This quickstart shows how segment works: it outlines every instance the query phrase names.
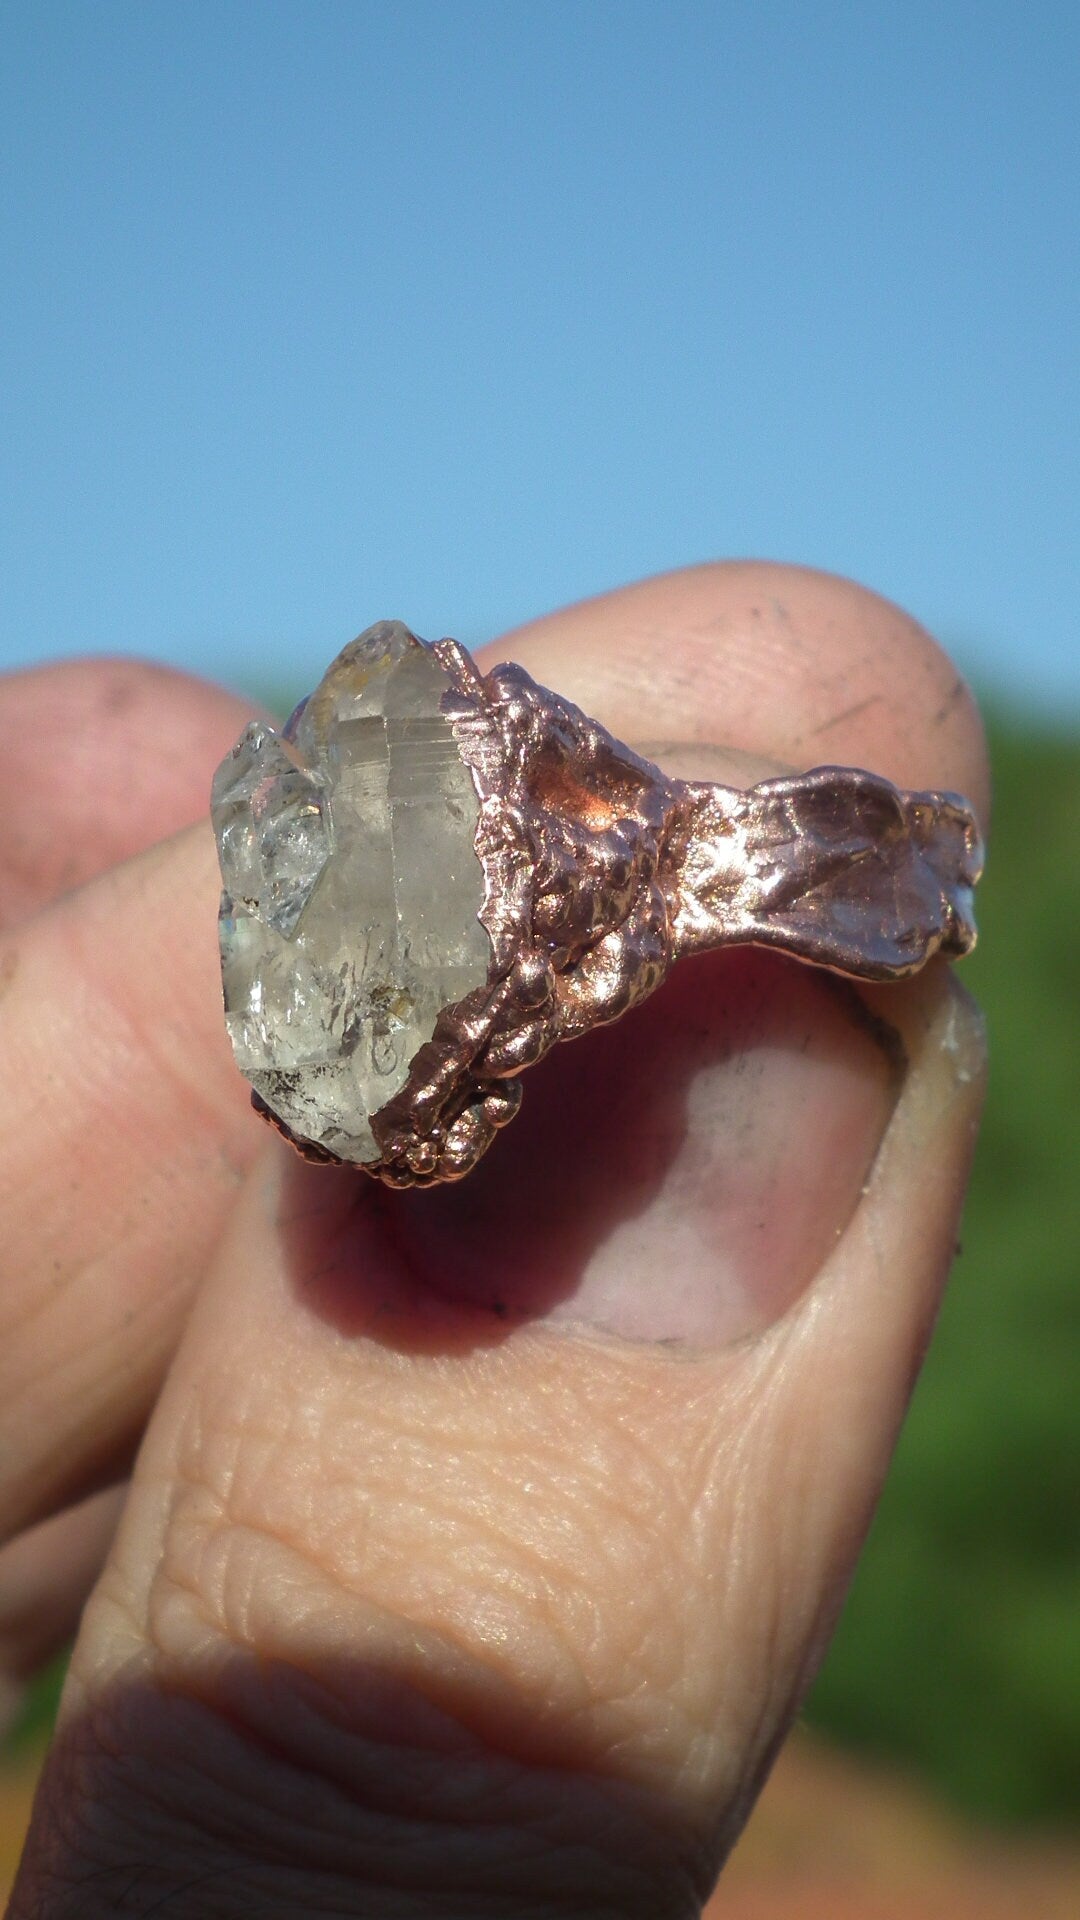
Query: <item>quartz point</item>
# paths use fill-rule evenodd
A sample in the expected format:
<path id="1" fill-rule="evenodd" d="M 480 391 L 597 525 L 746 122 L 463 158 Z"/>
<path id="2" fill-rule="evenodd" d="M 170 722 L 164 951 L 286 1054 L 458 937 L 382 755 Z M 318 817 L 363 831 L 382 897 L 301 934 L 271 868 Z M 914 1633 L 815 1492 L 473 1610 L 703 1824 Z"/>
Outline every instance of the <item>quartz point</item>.
<path id="1" fill-rule="evenodd" d="M 486 881 L 474 846 L 480 807 L 471 772 L 459 753 L 447 700 L 451 679 L 435 653 L 398 622 L 380 622 L 345 648 L 281 733 L 260 721 L 250 724 L 215 776 L 211 808 L 223 880 L 219 925 L 226 1022 L 237 1063 L 264 1102 L 296 1136 L 342 1159 L 368 1165 L 380 1159 L 371 1118 L 404 1088 L 415 1053 L 433 1034 L 440 1012 L 486 982 L 491 961 L 491 941 L 480 919 Z"/>

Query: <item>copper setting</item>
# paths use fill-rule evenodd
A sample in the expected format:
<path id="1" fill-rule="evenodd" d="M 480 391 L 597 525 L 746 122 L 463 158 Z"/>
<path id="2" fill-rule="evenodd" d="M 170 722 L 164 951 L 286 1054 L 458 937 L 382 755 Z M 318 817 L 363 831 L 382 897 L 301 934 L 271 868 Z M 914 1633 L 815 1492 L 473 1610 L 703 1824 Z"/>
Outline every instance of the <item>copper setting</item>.
<path id="1" fill-rule="evenodd" d="M 371 1119 L 381 1159 L 365 1169 L 394 1188 L 461 1179 L 521 1105 L 523 1072 L 555 1045 L 620 1017 L 659 986 L 682 956 L 735 943 L 765 943 L 810 963 L 870 982 L 897 979 L 916 971 L 935 953 L 959 957 L 975 944 L 971 893 L 982 868 L 982 845 L 971 807 L 949 792 L 902 792 L 866 770 L 827 766 L 742 789 L 670 778 L 513 663 L 482 675 L 458 643 L 445 639 L 433 648 L 452 680 L 443 704 L 481 801 L 475 848 L 486 878 L 482 920 L 492 942 L 487 984 L 441 1013 L 432 1040 L 415 1053 L 405 1088 Z M 282 1129 L 298 1149 L 314 1159 L 330 1157 Z"/>

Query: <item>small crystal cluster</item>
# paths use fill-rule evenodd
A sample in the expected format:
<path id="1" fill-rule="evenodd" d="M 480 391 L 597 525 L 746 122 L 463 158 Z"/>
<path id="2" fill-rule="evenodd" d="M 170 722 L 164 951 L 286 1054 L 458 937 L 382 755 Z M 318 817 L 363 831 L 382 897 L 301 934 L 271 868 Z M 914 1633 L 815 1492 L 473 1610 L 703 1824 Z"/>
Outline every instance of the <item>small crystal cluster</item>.
<path id="1" fill-rule="evenodd" d="M 451 679 L 435 653 L 398 622 L 381 622 L 344 649 L 282 733 L 260 722 L 250 724 L 215 776 L 211 807 L 223 879 L 220 936 L 227 1025 L 238 1064 L 266 1105 L 296 1136 L 342 1159 L 368 1165 L 380 1159 L 371 1118 L 404 1087 L 417 1049 L 432 1037 L 439 1013 L 487 981 L 492 943 L 479 918 L 486 883 L 474 846 L 480 807 L 471 772 L 461 759 L 446 701 Z"/>

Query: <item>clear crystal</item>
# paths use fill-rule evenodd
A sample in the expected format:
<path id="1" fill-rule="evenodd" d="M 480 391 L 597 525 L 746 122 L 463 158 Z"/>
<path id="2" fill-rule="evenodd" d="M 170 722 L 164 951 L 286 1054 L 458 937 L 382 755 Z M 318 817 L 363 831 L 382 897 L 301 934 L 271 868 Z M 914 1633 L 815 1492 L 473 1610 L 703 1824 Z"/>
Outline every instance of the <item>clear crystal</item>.
<path id="1" fill-rule="evenodd" d="M 443 703 L 451 680 L 435 655 L 397 622 L 381 622 L 344 650 L 282 734 L 258 722 L 249 726 L 215 778 L 211 805 L 223 878 L 220 935 L 227 1024 L 238 1064 L 268 1105 L 300 1136 L 358 1163 L 379 1158 L 370 1120 L 404 1086 L 414 1054 L 432 1036 L 439 1012 L 485 982 L 491 957 L 490 940 L 478 917 L 484 895 L 483 872 L 473 847 L 480 808 L 471 775 L 461 759 Z"/>

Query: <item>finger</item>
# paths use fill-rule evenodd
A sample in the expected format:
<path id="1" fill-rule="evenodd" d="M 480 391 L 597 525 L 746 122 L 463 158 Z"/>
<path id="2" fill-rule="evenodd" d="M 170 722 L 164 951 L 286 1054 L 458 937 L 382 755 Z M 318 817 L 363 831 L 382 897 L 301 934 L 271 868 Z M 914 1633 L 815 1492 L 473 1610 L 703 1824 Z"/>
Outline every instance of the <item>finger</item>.
<path id="1" fill-rule="evenodd" d="M 870 995 L 855 1036 L 892 1025 L 904 1074 L 852 1211 L 783 1311 L 737 1342 L 687 1298 L 726 1291 L 714 1272 L 716 1119 L 740 1149 L 778 1093 L 764 1069 L 742 1068 L 745 1103 L 690 1099 L 677 1127 L 626 1133 L 646 1192 L 614 1161 L 626 1211 L 589 1235 L 592 1247 L 672 1207 L 670 1179 L 703 1233 L 653 1272 L 653 1291 L 676 1302 L 673 1320 L 606 1331 L 617 1295 L 560 1320 L 532 1294 L 516 1314 L 444 1284 L 416 1256 L 414 1216 L 353 1180 L 267 1155 L 233 1217 L 148 1435 L 118 1544 L 84 1622 L 62 1725 L 13 1910 L 18 1920 L 44 1891 L 95 1873 L 98 1887 L 141 1850 L 144 1894 L 166 1900 L 193 1865 L 242 1904 L 272 1885 L 288 1911 L 690 1915 L 700 1903 L 819 1655 L 891 1447 L 950 1254 L 980 1090 L 978 1023 L 938 969 L 911 986 Z M 709 623 L 735 659 L 761 591 L 775 590 L 808 673 L 831 672 L 833 636 L 861 614 L 866 653 L 902 618 L 840 583 L 807 591 L 783 569 L 699 574 L 673 591 L 669 628 L 649 587 L 656 678 L 663 690 L 686 633 Z M 900 709 L 888 770 L 902 780 L 978 789 L 983 753 L 977 730 L 942 720 L 940 757 L 918 746 L 933 719 L 926 694 L 948 671 L 914 628 L 903 659 L 882 639 L 882 697 Z M 658 729 L 647 676 L 636 709 L 617 669 L 608 711 L 596 665 L 579 654 L 572 669 L 597 713 L 638 735 Z M 764 680 L 734 745 L 791 758 L 792 675 L 783 673 L 770 734 Z M 780 1212 L 807 1171 L 795 1144 L 819 1112 L 807 1088 L 772 1193 Z M 671 736 L 724 731 L 731 707 L 702 718 L 697 680 L 664 713 Z M 539 678 L 559 678 L 561 628 L 513 643 Z M 500 1248 L 508 1290 L 535 1222 L 505 1215 Z M 594 606 L 575 643 L 604 649 L 605 609 Z M 857 1053 L 830 1083 L 833 1102 L 871 1066 Z M 760 1051 L 784 1059 L 795 1039 L 766 1030 Z M 54 1818 L 76 1754 L 62 1833 Z M 844 751 L 869 759 L 852 729 Z M 169 1790 L 145 1795 L 148 1772 Z"/>
<path id="2" fill-rule="evenodd" d="M 985 826 L 989 807 L 989 773 L 982 727 L 970 690 L 943 649 L 900 608 L 853 583 L 811 569 L 737 562 L 667 573 L 510 632 L 492 651 L 493 657 L 516 659 L 624 738 L 721 743 L 798 768 L 824 764 L 864 765 L 906 788 L 940 788 L 951 768 L 956 789 L 970 797 Z"/>
<path id="3" fill-rule="evenodd" d="M 170 668 L 136 660 L 103 658 L 65 661 L 0 676 L 0 719 L 6 747 L 0 766 L 0 815 L 5 823 L 0 853 L 0 927 L 25 919 L 53 899 L 204 815 L 212 772 L 251 713 L 251 704 L 226 690 Z"/>
<path id="4" fill-rule="evenodd" d="M 36 1672 L 73 1639 L 85 1601 L 102 1567 L 119 1518 L 126 1488 L 113 1486 L 24 1533 L 0 1550 L 0 1741 L 19 1713 L 27 1685 Z"/>
<path id="5" fill-rule="evenodd" d="M 0 942 L 0 1212 L 6 1223 L 0 1270 L 0 1533 L 3 1538 L 125 1472 L 189 1299 L 262 1134 L 224 1037 L 214 924 L 219 887 L 212 836 L 206 823 L 142 854 L 65 898 Z"/>
<path id="6" fill-rule="evenodd" d="M 36 1319 L 38 1301 L 48 1302 L 40 1333 L 50 1342 L 58 1314 L 63 1336 L 45 1353 L 45 1402 L 69 1351 L 100 1331 L 100 1318 L 130 1311 L 125 1299 L 132 1263 L 154 1254 L 154 1235 L 131 1243 L 127 1257 L 112 1244 L 125 1236 L 138 1169 L 130 1162 L 110 1178 L 107 1145 L 138 1113 L 138 1100 L 123 1085 L 120 1051 L 111 1059 L 94 984 L 79 975 L 76 937 L 84 916 L 79 906 L 0 952 L 0 1002 L 22 961 L 21 990 L 0 1017 L 0 1056 L 20 1083 L 5 1090 L 10 1149 L 0 1143 L 0 1181 L 27 1231 L 28 1247 L 0 1314 L 9 1341 L 0 1364 L 0 1433 L 20 1416 L 19 1395 L 3 1391 L 36 1347 L 11 1331 Z M 0 855 L 0 925 L 12 925 L 205 812 L 212 770 L 251 711 L 251 703 L 191 676 L 143 662 L 107 659 L 64 662 L 0 677 L 0 714 L 7 741 L 0 778 L 5 833 Z M 131 1376 L 122 1415 L 128 1434 L 117 1443 L 115 1408 L 98 1444 L 79 1450 L 88 1433 L 77 1385 L 67 1398 L 73 1421 L 64 1422 L 47 1403 L 9 1456 L 0 1455 L 0 1533 L 123 1466 L 160 1360 L 152 1341 Z M 39 1429 L 50 1434 L 49 1447 L 59 1469 L 34 1496 L 5 1511 L 4 1488 L 34 1453 Z M 103 1288 L 94 1314 L 80 1324 L 75 1276 L 104 1259 L 114 1285 Z M 156 978 L 152 947 L 125 928 L 126 953 Z M 88 1098 L 86 1067 L 97 1043 L 98 1097 Z M 81 1167 L 102 1215 L 97 1234 L 80 1180 Z M 53 1235 L 42 1234 L 31 1210 L 38 1194 Z M 134 998 L 121 978 L 113 1025 Z M 208 1217 L 197 1213 L 196 1241 L 216 1215 L 212 1190 Z M 177 1241 L 168 1210 L 160 1218 L 161 1231 Z M 176 1253 L 156 1271 L 167 1286 Z M 23 1131 L 19 1117 L 29 1106 L 36 1119 Z M 155 1205 L 152 1189 L 143 1199 L 145 1213 Z M 20 1254 L 18 1231 L 9 1257 Z"/>

